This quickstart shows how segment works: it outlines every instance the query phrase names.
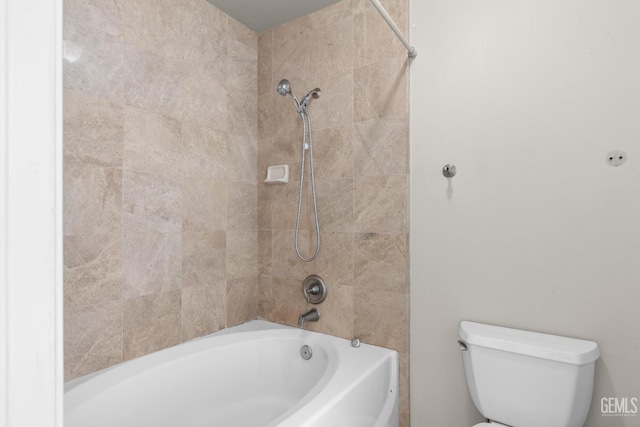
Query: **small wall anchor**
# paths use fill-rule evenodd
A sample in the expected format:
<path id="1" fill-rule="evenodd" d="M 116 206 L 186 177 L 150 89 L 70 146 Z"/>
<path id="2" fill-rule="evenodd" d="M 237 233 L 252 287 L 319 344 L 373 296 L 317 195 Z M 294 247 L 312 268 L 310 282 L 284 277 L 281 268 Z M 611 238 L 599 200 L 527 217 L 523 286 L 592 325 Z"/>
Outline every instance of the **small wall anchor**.
<path id="1" fill-rule="evenodd" d="M 451 178 L 455 176 L 457 172 L 457 170 L 456 166 L 451 164 L 448 164 L 443 167 L 442 171 L 443 175 L 447 178 Z"/>
<path id="2" fill-rule="evenodd" d="M 613 151 L 607 154 L 607 163 L 610 165 L 615 167 L 623 165 L 627 160 L 627 155 L 625 152 L 617 150 L 618 151 Z"/>

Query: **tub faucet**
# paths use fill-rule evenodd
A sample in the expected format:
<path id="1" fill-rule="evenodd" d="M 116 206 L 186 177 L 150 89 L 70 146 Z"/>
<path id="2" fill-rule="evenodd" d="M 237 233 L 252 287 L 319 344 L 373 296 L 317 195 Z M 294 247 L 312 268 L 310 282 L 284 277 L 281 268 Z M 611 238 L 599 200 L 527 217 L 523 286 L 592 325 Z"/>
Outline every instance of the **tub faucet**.
<path id="1" fill-rule="evenodd" d="M 317 309 L 314 308 L 312 309 L 306 313 L 302 314 L 299 316 L 298 325 L 300 327 L 304 327 L 304 325 L 308 322 L 314 321 L 318 321 L 320 317 L 320 315 Z"/>

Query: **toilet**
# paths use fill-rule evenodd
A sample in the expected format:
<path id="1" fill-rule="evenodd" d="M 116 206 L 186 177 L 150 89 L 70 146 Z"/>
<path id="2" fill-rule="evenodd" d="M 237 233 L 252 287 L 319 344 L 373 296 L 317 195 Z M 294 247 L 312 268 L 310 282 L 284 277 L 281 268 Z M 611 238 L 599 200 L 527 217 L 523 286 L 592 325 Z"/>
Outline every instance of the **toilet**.
<path id="1" fill-rule="evenodd" d="M 595 364 L 600 355 L 598 345 L 594 342 L 466 321 L 462 321 L 459 328 L 460 345 L 468 390 L 477 409 L 488 421 L 474 426 L 498 427 L 502 426 L 521 427 L 583 427 L 589 411 L 593 391 Z"/>

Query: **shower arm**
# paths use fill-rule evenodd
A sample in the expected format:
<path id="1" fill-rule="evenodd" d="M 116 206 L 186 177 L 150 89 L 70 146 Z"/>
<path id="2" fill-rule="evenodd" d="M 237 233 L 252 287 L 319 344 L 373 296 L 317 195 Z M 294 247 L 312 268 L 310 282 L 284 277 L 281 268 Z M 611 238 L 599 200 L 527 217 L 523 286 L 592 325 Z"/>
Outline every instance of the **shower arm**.
<path id="1" fill-rule="evenodd" d="M 415 58 L 417 55 L 417 50 L 409 42 L 404 36 L 398 27 L 385 9 L 381 4 L 379 0 L 370 0 L 372 4 L 378 11 L 408 51 L 409 58 Z"/>

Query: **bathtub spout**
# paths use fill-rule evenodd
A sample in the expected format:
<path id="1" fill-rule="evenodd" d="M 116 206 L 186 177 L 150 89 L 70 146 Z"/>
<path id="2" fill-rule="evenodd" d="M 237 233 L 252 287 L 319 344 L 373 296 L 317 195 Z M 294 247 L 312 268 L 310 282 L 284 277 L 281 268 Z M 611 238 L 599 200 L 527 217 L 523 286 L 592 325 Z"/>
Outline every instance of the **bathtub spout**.
<path id="1" fill-rule="evenodd" d="M 304 325 L 308 322 L 314 321 L 318 321 L 320 319 L 320 315 L 317 309 L 314 308 L 312 309 L 306 313 L 302 314 L 299 316 L 298 325 L 300 327 L 304 327 Z"/>

